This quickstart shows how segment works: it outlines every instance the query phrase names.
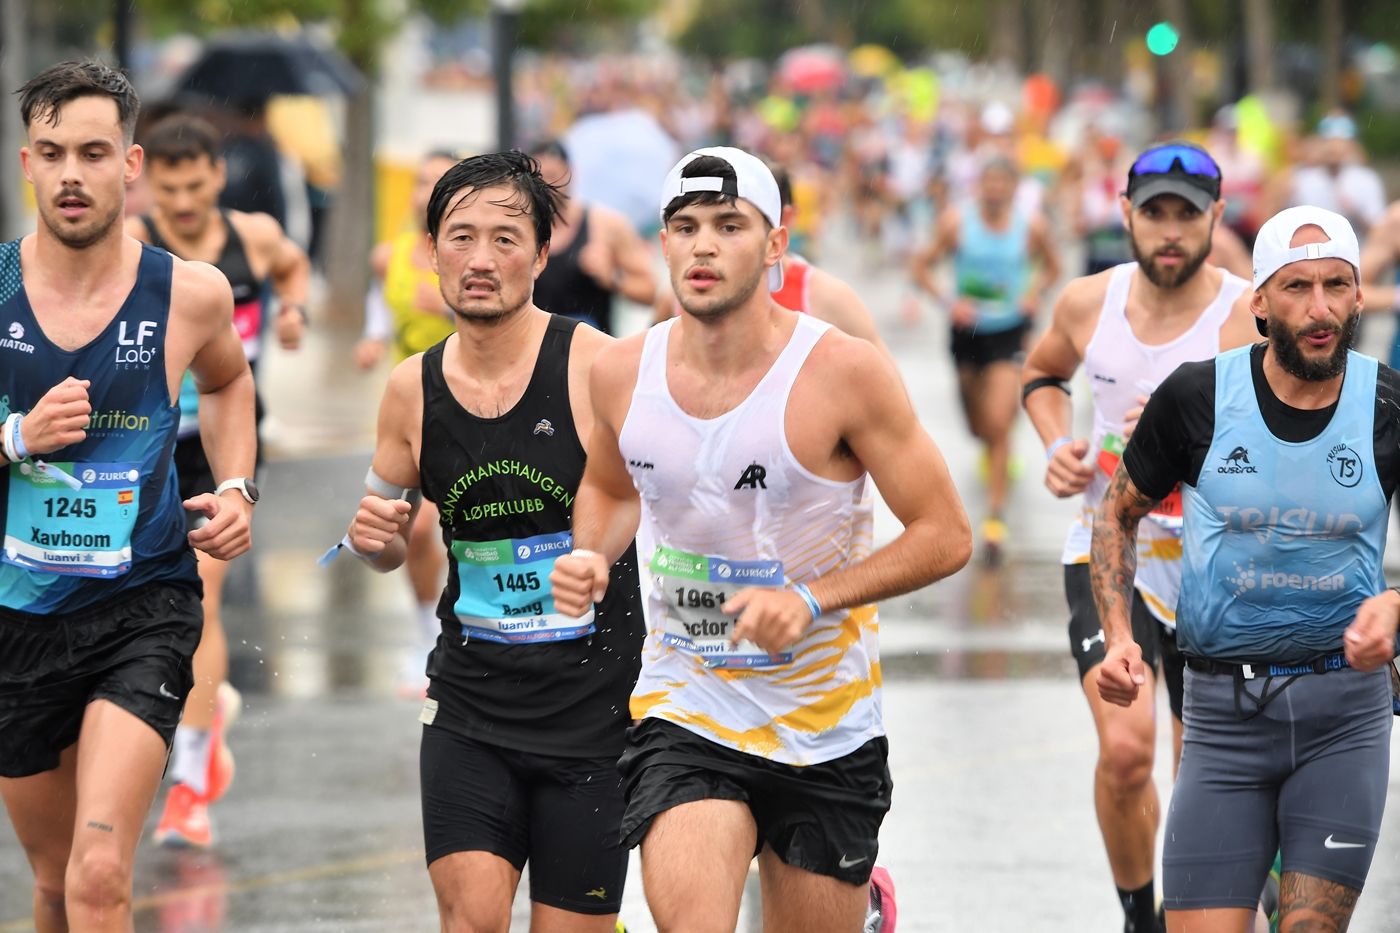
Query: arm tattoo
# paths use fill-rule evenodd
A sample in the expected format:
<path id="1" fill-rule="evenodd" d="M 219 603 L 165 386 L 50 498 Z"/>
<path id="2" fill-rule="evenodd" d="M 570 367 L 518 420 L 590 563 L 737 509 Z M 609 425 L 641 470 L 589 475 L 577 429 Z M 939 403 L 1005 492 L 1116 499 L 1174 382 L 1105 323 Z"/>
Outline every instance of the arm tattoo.
<path id="1" fill-rule="evenodd" d="M 114 830 L 114 827 L 109 824 L 93 820 L 87 822 L 87 827 L 111 834 Z"/>
<path id="2" fill-rule="evenodd" d="M 1159 500 L 1144 496 L 1132 483 L 1121 463 L 1112 478 L 1094 522 L 1090 559 L 1090 575 L 1093 592 L 1101 623 L 1108 635 L 1109 618 L 1120 619 L 1129 624 L 1137 557 L 1137 528 L 1141 519 L 1149 513 Z"/>
<path id="3" fill-rule="evenodd" d="M 1292 921 L 1288 928 L 1295 933 L 1343 933 L 1347 930 L 1360 892 L 1356 889 L 1317 877 L 1296 872 L 1285 872 L 1282 876 L 1280 890 L 1280 919 L 1285 923 Z"/>

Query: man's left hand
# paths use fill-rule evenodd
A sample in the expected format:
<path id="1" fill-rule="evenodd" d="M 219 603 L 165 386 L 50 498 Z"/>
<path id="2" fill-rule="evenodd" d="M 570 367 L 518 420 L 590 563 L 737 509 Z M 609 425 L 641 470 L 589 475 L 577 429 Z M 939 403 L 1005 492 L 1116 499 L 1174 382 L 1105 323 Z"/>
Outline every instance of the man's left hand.
<path id="1" fill-rule="evenodd" d="M 742 640 L 749 640 L 770 655 L 781 654 L 795 644 L 814 620 L 806 602 L 795 592 L 764 587 L 750 587 L 739 592 L 721 606 L 721 611 L 729 615 L 739 615 L 732 633 L 732 642 L 736 644 Z"/>
<path id="2" fill-rule="evenodd" d="M 1355 621 L 1346 630 L 1343 638 L 1347 660 L 1353 668 L 1365 672 L 1373 671 L 1393 658 L 1397 625 L 1400 621 L 1400 594 L 1391 589 L 1369 598 L 1360 605 Z"/>
<path id="3" fill-rule="evenodd" d="M 300 347 L 306 323 L 305 313 L 301 305 L 283 305 L 275 319 L 275 329 L 280 346 L 287 350 L 295 350 Z"/>
<path id="4" fill-rule="evenodd" d="M 237 489 L 226 491 L 221 497 L 207 492 L 183 501 L 184 509 L 193 512 L 202 512 L 208 522 L 187 535 L 191 546 L 221 560 L 230 560 L 246 552 L 251 544 L 250 516 L 252 507 Z"/>

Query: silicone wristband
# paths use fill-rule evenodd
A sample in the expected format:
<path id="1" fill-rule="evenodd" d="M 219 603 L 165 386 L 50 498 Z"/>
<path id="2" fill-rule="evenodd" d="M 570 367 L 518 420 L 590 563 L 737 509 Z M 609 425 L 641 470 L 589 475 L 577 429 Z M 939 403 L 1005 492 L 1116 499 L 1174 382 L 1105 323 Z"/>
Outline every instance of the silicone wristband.
<path id="1" fill-rule="evenodd" d="M 1047 461 L 1052 460 L 1055 454 L 1060 448 L 1074 442 L 1074 438 L 1070 436 L 1063 436 L 1058 438 L 1047 447 L 1046 452 Z"/>
<path id="2" fill-rule="evenodd" d="M 793 592 L 800 596 L 806 604 L 812 616 L 813 620 L 817 619 L 822 613 L 821 607 L 805 584 L 797 584 L 792 587 Z"/>
<path id="3" fill-rule="evenodd" d="M 29 458 L 29 452 L 23 443 L 21 427 L 23 416 L 16 413 L 13 417 L 13 432 L 12 445 L 14 453 L 17 455 L 16 459 L 23 460 Z"/>

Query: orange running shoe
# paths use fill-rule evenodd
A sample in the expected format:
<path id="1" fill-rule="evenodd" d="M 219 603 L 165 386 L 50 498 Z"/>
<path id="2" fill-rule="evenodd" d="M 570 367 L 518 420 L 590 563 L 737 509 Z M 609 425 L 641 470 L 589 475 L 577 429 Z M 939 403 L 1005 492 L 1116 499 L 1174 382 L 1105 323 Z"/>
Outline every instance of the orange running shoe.
<path id="1" fill-rule="evenodd" d="M 243 701 L 238 691 L 225 681 L 219 686 L 216 698 L 214 719 L 211 728 L 209 763 L 206 782 L 207 802 L 211 804 L 219 800 L 225 795 L 235 776 L 235 761 L 226 740 L 227 733 L 237 718 Z"/>
<path id="2" fill-rule="evenodd" d="M 213 843 L 212 825 L 208 811 L 209 798 L 198 795 L 189 785 L 177 783 L 170 789 L 162 815 L 154 834 L 155 844 L 166 847 L 208 849 Z"/>

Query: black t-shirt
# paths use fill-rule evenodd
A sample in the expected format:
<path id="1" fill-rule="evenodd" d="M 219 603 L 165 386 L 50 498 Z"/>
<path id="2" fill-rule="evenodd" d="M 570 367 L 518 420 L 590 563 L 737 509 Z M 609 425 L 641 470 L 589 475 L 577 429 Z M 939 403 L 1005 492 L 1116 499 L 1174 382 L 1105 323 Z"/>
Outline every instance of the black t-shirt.
<path id="1" fill-rule="evenodd" d="M 1153 392 L 1121 460 L 1136 488 L 1151 498 L 1163 498 L 1180 482 L 1194 487 L 1214 436 L 1216 365 L 1214 359 L 1182 364 Z M 1308 442 L 1322 433 L 1336 411 L 1336 403 L 1317 410 L 1297 409 L 1282 402 L 1272 391 L 1263 372 L 1264 343 L 1258 343 L 1250 351 L 1250 366 L 1255 393 L 1265 425 L 1276 438 L 1289 443 Z M 1374 453 L 1378 478 L 1388 501 L 1400 480 L 1400 373 L 1382 364 L 1378 368 L 1376 410 L 1374 422 Z"/>
<path id="2" fill-rule="evenodd" d="M 601 757 L 620 754 L 630 721 L 629 698 L 639 672 L 644 626 L 634 546 L 611 569 L 606 596 L 596 608 L 593 635 L 571 639 L 502 643 L 475 636 L 465 637 L 455 609 L 463 589 L 458 559 L 449 552 L 448 581 L 438 608 L 444 635 L 429 658 L 429 696 L 440 704 L 433 725 L 457 731 L 481 742 L 527 752 L 572 757 Z M 568 359 L 577 321 L 552 316 L 528 387 L 513 408 L 499 418 L 478 418 L 462 407 L 452 394 L 442 370 L 445 341 L 426 351 L 423 363 L 424 404 L 420 477 L 424 496 L 438 505 L 444 543 L 514 541 L 526 550 L 525 540 L 569 531 L 574 497 L 584 469 L 585 455 L 575 429 L 568 391 Z M 528 603 L 548 593 L 547 571 L 515 573 L 503 566 L 490 583 Z"/>

